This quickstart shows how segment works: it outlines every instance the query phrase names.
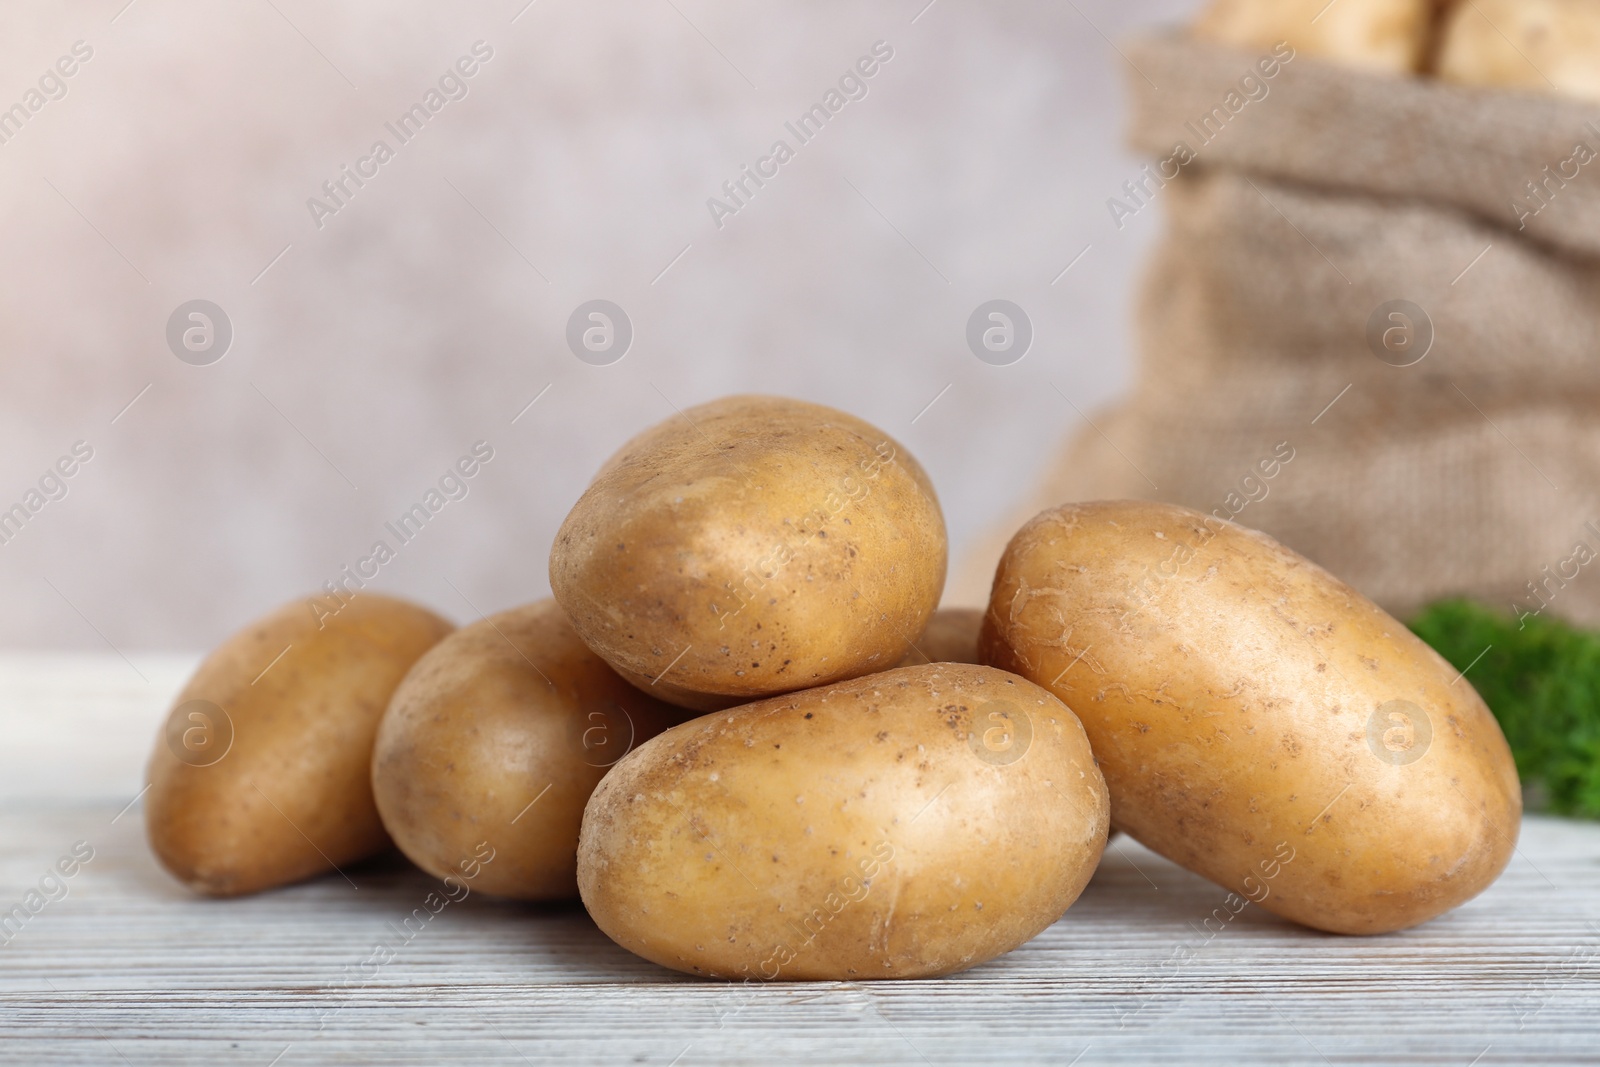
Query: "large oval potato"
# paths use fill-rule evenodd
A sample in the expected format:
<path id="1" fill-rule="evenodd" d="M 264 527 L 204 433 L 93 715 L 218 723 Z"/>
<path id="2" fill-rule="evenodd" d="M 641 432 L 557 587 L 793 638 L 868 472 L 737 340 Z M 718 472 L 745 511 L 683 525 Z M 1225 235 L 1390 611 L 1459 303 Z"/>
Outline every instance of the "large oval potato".
<path id="1" fill-rule="evenodd" d="M 151 848 L 169 872 L 197 892 L 217 896 L 241 895 L 302 880 L 383 851 L 390 844 L 375 807 L 369 778 L 374 736 L 389 699 L 412 664 L 453 628 L 444 618 L 404 601 L 363 591 L 332 613 L 319 602 L 294 601 L 233 635 L 205 659 L 177 699 L 149 762 L 145 815 Z"/>
<path id="2" fill-rule="evenodd" d="M 898 662 L 937 606 L 946 571 L 946 535 L 937 497 L 924 471 L 899 444 L 860 419 L 819 405 L 773 397 L 737 396 L 702 405 L 638 436 L 609 461 L 560 527 L 549 563 L 552 590 L 583 640 L 624 677 L 662 699 L 705 711 L 882 670 Z"/>
<path id="3" fill-rule="evenodd" d="M 444 879 L 486 842 L 495 855 L 474 879 L 474 888 L 490 894 L 532 900 L 557 900 L 577 897 L 576 856 L 583 809 L 598 781 L 627 751 L 682 719 L 687 713 L 648 697 L 622 679 L 582 643 L 555 602 L 547 599 L 483 619 L 456 631 L 424 655 L 397 689 L 379 728 L 372 761 L 372 787 L 384 825 L 402 851 L 423 870 Z"/>
<path id="4" fill-rule="evenodd" d="M 901 669 L 746 705 L 673 728 L 625 757 L 597 788 L 585 814 L 579 853 L 579 889 L 592 918 L 619 944 L 652 961 L 690 974 L 728 978 L 814 980 L 928 977 L 962 971 L 1017 947 L 1054 922 L 1077 898 L 1098 864 L 1107 834 L 1108 799 L 1082 729 L 1070 711 L 1043 689 L 1013 675 L 976 665 L 937 664 Z"/>
<path id="5" fill-rule="evenodd" d="M 1514 765 L 1498 725 L 1466 680 L 1396 620 L 1330 574 L 1262 534 L 1176 506 L 1141 502 L 1071 504 L 1042 513 L 1015 535 L 999 567 L 981 644 L 986 661 L 1042 683 L 1073 708 L 1085 726 L 1111 793 L 1113 824 L 1152 849 L 1282 916 L 1327 931 L 1362 934 L 1402 929 L 1438 915 L 1483 891 L 1509 862 L 1518 832 L 1522 800 Z"/>

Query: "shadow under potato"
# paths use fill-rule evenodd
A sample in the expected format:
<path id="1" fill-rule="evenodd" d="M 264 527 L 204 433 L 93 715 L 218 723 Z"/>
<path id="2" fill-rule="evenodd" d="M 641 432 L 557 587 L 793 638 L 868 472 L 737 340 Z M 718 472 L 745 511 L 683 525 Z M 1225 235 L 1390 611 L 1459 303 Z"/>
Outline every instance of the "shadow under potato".
<path id="1" fill-rule="evenodd" d="M 1097 922 L 1144 930 L 1148 934 L 1168 932 L 1180 937 L 1209 939 L 1238 927 L 1268 929 L 1277 934 L 1292 932 L 1318 940 L 1340 937 L 1297 924 L 1244 901 L 1243 897 L 1211 882 L 1144 848 L 1120 832 L 1110 839 L 1099 868 L 1080 898 L 1062 921 Z"/>
<path id="2" fill-rule="evenodd" d="M 417 869 L 397 849 L 311 880 L 237 900 L 215 901 L 193 896 L 160 870 L 135 840 L 124 857 L 142 871 L 141 882 L 162 883 L 181 907 L 205 907 L 207 920 L 189 939 L 194 950 L 234 942 L 243 929 L 270 932 L 278 923 L 298 923 L 309 914 L 332 919 L 344 930 L 322 946 L 325 954 L 356 967 L 380 944 L 394 952 L 373 980 L 327 990 L 355 1007 L 398 978 L 413 982 L 424 972 L 455 985 L 467 969 L 483 980 L 539 985 L 564 983 L 688 985 L 724 990 L 740 984 L 677 973 L 636 956 L 614 943 L 591 920 L 579 902 L 527 903 L 472 891 L 443 905 L 424 922 L 429 894 L 441 894 L 442 882 Z M 1147 959 L 1152 974 L 1184 944 L 1200 953 L 1202 943 L 1244 937 L 1343 938 L 1302 927 L 1248 904 L 1231 912 L 1228 891 L 1147 850 L 1124 834 L 1114 834 L 1088 887 L 1064 917 L 1031 942 L 982 966 L 937 981 L 993 981 L 1038 967 L 1041 958 L 1072 947 L 1084 926 L 1094 927 L 1093 941 L 1103 941 L 1108 930 L 1126 932 L 1128 954 Z M 344 972 L 321 959 L 305 964 L 323 988 Z"/>
<path id="3" fill-rule="evenodd" d="M 1251 931 L 1254 935 L 1340 941 L 1344 938 L 1298 925 L 1245 902 L 1243 898 L 1149 851 L 1122 833 L 1112 835 L 1097 871 L 1077 902 L 1058 922 L 1033 942 L 995 960 L 939 981 L 983 980 L 1028 964 L 1030 949 L 1047 949 L 1056 938 L 1071 941 L 1074 926 L 1112 927 L 1134 933 L 1142 943 L 1134 949 L 1157 967 L 1182 943 L 1199 952 L 1201 944 Z M 502 899 L 475 892 L 444 909 L 451 921 L 437 934 L 449 940 L 448 951 L 468 958 L 491 948 L 497 963 L 520 956 L 540 982 L 555 981 L 668 983 L 724 988 L 733 983 L 678 973 L 643 959 L 618 946 L 595 925 L 578 901 L 538 904 Z M 441 884 L 393 852 L 347 870 L 362 888 L 362 899 L 347 898 L 366 915 L 403 914 Z M 340 881 L 336 873 L 311 885 Z"/>
<path id="4" fill-rule="evenodd" d="M 382 969 L 406 970 L 414 980 L 418 968 L 434 969 L 442 980 L 456 982 L 462 969 L 493 976 L 495 980 L 538 984 L 667 980 L 679 977 L 631 954 L 614 943 L 597 928 L 578 901 L 528 902 L 496 897 L 477 891 L 451 888 L 411 864 L 396 849 L 344 870 L 359 889 L 353 893 L 338 872 L 251 898 L 254 902 L 279 897 L 319 911 L 334 908 L 354 921 L 381 924 L 373 927 L 373 949 L 391 949 L 394 957 Z"/>

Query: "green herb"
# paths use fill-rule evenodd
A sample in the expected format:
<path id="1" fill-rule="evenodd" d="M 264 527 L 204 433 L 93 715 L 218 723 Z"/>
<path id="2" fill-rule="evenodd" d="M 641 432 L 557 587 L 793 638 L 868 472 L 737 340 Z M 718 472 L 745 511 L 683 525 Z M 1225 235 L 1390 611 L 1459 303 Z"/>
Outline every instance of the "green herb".
<path id="1" fill-rule="evenodd" d="M 1463 670 L 1498 719 L 1510 745 L 1531 808 L 1538 807 L 1561 814 L 1600 819 L 1600 636 L 1552 618 L 1527 616 L 1520 624 L 1516 618 L 1468 601 L 1452 600 L 1433 604 L 1411 623 L 1411 628 L 1459 670 Z"/>

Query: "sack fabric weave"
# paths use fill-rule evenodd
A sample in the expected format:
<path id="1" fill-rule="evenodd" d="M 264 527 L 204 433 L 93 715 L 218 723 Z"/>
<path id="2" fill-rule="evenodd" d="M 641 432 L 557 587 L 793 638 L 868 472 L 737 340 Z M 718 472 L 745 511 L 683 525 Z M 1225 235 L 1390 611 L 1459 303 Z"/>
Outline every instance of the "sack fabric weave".
<path id="1" fill-rule="evenodd" d="M 1173 501 L 1259 528 L 1318 562 L 1402 618 L 1434 600 L 1454 594 L 1600 624 L 1600 143 L 1600 109 L 1574 101 L 1363 73 L 1296 57 L 1263 80 L 1255 55 L 1167 34 L 1132 44 L 1133 146 L 1165 161 L 1182 141 L 1195 157 L 1152 194 L 1169 226 L 1142 283 L 1138 306 L 1140 357 L 1131 396 L 1078 431 L 1025 511 L 1029 514 L 1066 500 L 1133 497 Z M 982 600 L 1003 543 L 998 537 L 975 554 L 952 599 Z M 1414 357 L 1433 335 L 1425 358 L 1405 367 L 1380 340 L 1392 326 Z M 1235 112 L 1223 105 L 1248 74 L 1268 89 Z M 1423 311 L 1390 315 L 1390 301 L 1408 301 Z"/>

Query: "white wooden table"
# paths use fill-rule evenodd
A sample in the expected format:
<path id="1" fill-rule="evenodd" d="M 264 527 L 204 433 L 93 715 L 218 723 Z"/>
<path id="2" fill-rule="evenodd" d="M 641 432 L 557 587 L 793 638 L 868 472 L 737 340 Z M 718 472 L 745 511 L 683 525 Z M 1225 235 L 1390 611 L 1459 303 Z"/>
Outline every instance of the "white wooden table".
<path id="1" fill-rule="evenodd" d="M 536 909 L 472 897 L 445 910 L 375 975 L 340 985 L 430 890 L 429 879 L 395 860 L 376 863 L 310 884 L 231 903 L 195 899 L 160 871 L 145 846 L 136 793 L 158 722 L 194 660 L 0 655 L 0 913 L 15 905 L 76 842 L 88 842 L 95 857 L 0 949 L 0 1063 L 294 1065 L 318 1063 L 932 1064 L 1331 1063 L 1526 1064 L 1600 1063 L 1600 825 L 1530 817 L 1511 868 L 1489 892 L 1451 915 L 1405 933 L 1360 940 L 1313 933 L 1249 908 L 1212 937 L 1201 924 L 1226 894 L 1121 838 L 1082 898 L 1051 930 L 1009 956 L 952 979 L 910 983 L 732 986 L 687 979 L 637 959 L 610 943 L 578 908 Z M 1181 967 L 1165 966 L 1186 943 L 1195 952 Z"/>

